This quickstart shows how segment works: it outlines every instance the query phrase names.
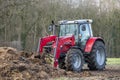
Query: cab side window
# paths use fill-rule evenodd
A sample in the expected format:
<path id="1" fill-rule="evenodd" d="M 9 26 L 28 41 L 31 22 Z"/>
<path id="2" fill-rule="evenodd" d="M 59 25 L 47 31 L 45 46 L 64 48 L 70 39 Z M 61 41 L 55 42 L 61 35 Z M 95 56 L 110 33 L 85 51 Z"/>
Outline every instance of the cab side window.
<path id="1" fill-rule="evenodd" d="M 87 24 L 82 24 L 81 26 L 80 24 L 79 30 L 80 28 L 79 32 L 80 30 L 79 34 L 80 36 L 79 37 L 82 44 L 85 45 L 86 42 L 90 36 L 89 27 L 89 25 Z"/>

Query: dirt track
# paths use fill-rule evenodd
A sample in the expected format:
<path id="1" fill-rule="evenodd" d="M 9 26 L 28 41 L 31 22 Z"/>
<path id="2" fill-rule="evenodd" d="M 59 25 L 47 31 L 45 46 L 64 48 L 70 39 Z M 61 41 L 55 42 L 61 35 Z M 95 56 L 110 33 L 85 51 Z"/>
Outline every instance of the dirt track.
<path id="1" fill-rule="evenodd" d="M 110 80 L 120 80 L 120 65 L 107 65 L 106 69 L 103 71 L 89 71 L 87 68 L 82 71 L 83 72 L 78 73 L 74 73 L 70 71 L 66 71 L 61 69 L 55 69 L 49 64 L 44 64 L 44 60 L 38 59 L 39 58 L 34 58 L 34 55 L 36 54 L 23 52 L 18 52 L 17 50 L 12 48 L 7 48 L 3 47 L 1 48 L 0 49 L 0 80 L 39 80 L 43 79 L 47 80 L 52 79 L 50 80 L 55 79 L 59 79 L 57 80 L 61 79 L 62 76 L 64 78 L 62 79 L 73 80 L 78 80 L 80 79 L 85 80 L 83 79 L 88 80 L 102 80 L 100 79 L 105 80 L 103 79 Z"/>
<path id="2" fill-rule="evenodd" d="M 63 76 L 65 77 L 62 79 L 69 80 L 120 80 L 120 65 L 107 65 L 105 70 L 103 71 L 91 71 L 87 69 L 85 69 L 81 72 L 79 73 L 75 73 L 68 71 L 70 72 L 65 72 L 68 74 Z M 58 77 L 57 79 L 59 80 Z"/>

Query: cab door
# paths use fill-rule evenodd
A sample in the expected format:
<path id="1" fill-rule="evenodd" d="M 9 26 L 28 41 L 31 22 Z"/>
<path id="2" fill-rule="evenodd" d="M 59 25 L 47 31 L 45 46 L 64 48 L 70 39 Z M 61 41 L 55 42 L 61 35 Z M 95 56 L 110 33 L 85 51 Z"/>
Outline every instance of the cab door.
<path id="1" fill-rule="evenodd" d="M 91 34 L 90 25 L 88 24 L 81 24 L 79 27 L 79 47 L 80 45 L 81 49 L 84 49 L 85 46 L 87 41 L 91 36 Z"/>

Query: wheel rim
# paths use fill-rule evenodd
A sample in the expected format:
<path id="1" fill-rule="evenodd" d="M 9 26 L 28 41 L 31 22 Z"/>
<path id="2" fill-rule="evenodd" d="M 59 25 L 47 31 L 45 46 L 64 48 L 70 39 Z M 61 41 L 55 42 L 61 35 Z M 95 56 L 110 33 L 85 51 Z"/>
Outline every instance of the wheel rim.
<path id="1" fill-rule="evenodd" d="M 97 62 L 99 65 L 103 65 L 105 60 L 105 52 L 103 48 L 101 47 L 100 46 L 96 52 L 96 56 Z"/>
<path id="2" fill-rule="evenodd" d="M 73 64 L 74 68 L 79 68 L 81 65 L 81 59 L 80 55 L 76 54 L 75 54 L 73 58 Z"/>

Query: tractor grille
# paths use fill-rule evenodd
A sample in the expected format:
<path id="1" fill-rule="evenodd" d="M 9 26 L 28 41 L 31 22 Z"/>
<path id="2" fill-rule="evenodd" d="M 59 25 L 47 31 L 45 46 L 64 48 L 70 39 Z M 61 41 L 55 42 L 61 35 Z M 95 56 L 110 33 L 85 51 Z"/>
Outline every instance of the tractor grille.
<path id="1" fill-rule="evenodd" d="M 44 51 L 47 53 L 51 53 L 52 49 L 52 46 L 44 46 Z"/>

